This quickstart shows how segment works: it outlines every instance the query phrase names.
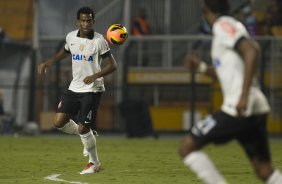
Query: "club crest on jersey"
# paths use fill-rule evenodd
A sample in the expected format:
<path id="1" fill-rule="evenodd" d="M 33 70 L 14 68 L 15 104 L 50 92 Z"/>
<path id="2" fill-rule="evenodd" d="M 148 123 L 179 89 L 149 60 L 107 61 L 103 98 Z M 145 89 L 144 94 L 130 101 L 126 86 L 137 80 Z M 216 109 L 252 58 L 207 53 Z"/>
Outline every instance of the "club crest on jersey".
<path id="1" fill-rule="evenodd" d="M 80 54 L 73 54 L 72 57 L 73 61 L 86 61 L 93 62 L 93 56 L 90 56 L 88 57 L 84 55 Z"/>
<path id="2" fill-rule="evenodd" d="M 84 50 L 85 46 L 86 45 L 82 44 L 79 46 L 79 50 L 82 51 Z"/>

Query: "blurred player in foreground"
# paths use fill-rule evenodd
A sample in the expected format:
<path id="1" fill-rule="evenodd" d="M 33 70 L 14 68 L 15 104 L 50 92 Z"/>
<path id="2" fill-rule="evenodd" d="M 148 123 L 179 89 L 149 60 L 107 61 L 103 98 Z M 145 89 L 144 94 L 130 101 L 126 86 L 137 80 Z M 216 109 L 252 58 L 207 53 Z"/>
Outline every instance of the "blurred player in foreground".
<path id="1" fill-rule="evenodd" d="M 94 10 L 88 7 L 83 7 L 77 11 L 77 24 L 79 29 L 68 33 L 66 37 L 66 43 L 64 47 L 52 57 L 39 65 L 38 70 L 39 74 L 45 73 L 47 68 L 51 66 L 55 62 L 59 61 L 71 55 L 72 59 L 72 74 L 73 78 L 67 91 L 63 95 L 61 101 L 59 102 L 57 112 L 54 119 L 54 126 L 58 129 L 66 133 L 73 134 L 79 134 L 84 147 L 88 152 L 89 158 L 89 162 L 86 167 L 80 174 L 97 173 L 101 168 L 97 153 L 96 143 L 96 139 L 91 129 L 91 124 L 94 123 L 102 94 L 105 90 L 103 79 L 103 77 L 115 71 L 117 67 L 116 62 L 111 53 L 107 42 L 102 35 L 94 31 L 93 27 L 95 20 Z M 69 118 L 77 114 L 77 124 Z M 101 62 L 106 62 L 107 64 L 101 69 Z"/>
<path id="2" fill-rule="evenodd" d="M 198 57 L 195 53 L 187 56 L 185 64 L 189 69 L 207 74 L 214 79 L 218 80 L 223 91 L 224 101 L 219 112 L 214 113 L 196 124 L 192 127 L 188 134 L 183 140 L 179 151 L 185 165 L 189 167 L 204 183 L 211 184 L 225 184 L 227 183 L 222 175 L 218 171 L 206 154 L 199 150 L 209 143 L 222 144 L 234 139 L 238 141 L 246 153 L 257 175 L 260 179 L 268 184 L 282 184 L 282 176 L 280 171 L 274 169 L 271 163 L 271 157 L 266 128 L 267 113 L 271 110 L 265 97 L 259 88 L 254 77 L 257 64 L 260 57 L 260 48 L 258 44 L 250 38 L 244 26 L 239 22 L 233 18 L 227 15 L 229 8 L 228 0 L 204 0 L 203 13 L 206 20 L 212 28 L 212 36 L 213 34 L 211 53 L 213 68 L 208 66 L 202 61 Z"/>

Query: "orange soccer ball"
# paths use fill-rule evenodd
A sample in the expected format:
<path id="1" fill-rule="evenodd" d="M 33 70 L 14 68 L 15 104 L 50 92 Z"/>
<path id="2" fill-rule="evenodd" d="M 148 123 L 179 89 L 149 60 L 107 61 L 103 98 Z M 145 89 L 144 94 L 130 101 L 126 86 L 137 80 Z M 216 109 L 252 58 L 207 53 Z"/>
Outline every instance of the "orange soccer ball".
<path id="1" fill-rule="evenodd" d="M 128 37 L 128 33 L 126 28 L 123 25 L 119 24 L 114 24 L 110 26 L 107 31 L 107 39 L 111 44 L 120 45 L 124 43 Z"/>

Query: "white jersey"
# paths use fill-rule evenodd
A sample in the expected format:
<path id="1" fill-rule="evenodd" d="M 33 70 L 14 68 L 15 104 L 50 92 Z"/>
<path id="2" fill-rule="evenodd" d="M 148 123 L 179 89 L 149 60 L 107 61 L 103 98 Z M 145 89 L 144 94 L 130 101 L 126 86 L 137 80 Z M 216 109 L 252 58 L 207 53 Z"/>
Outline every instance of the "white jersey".
<path id="1" fill-rule="evenodd" d="M 244 74 L 244 62 L 238 53 L 234 49 L 235 45 L 240 38 L 244 37 L 248 38 L 249 35 L 245 27 L 240 22 L 233 18 L 228 16 L 222 16 L 217 19 L 213 26 L 213 36 L 211 53 L 212 57 L 213 64 L 215 68 L 223 93 L 223 103 L 221 107 L 222 111 L 232 116 L 237 116 L 236 105 L 238 104 L 241 94 L 243 86 Z M 250 90 L 249 99 L 245 116 L 264 113 L 269 111 L 270 109 L 269 105 L 265 97 L 259 88 L 255 79 L 254 78 Z"/>
<path id="2" fill-rule="evenodd" d="M 69 87 L 69 90 L 80 93 L 81 92 L 100 92 L 105 91 L 104 82 L 103 77 L 97 79 L 92 83 L 88 85 L 83 82 L 84 78 L 88 76 L 92 75 L 102 70 L 100 66 L 102 61 L 101 56 L 110 50 L 107 42 L 101 34 L 94 32 L 94 35 L 92 39 L 78 37 L 78 29 L 67 34 L 66 39 L 65 50 L 71 52 L 72 56 L 72 74 L 73 78 Z"/>

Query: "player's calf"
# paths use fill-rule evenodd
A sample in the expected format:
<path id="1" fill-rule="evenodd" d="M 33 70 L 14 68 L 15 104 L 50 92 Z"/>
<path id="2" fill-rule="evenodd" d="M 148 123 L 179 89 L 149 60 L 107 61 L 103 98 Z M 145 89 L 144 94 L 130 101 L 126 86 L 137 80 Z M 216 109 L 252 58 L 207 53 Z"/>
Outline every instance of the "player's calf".
<path id="1" fill-rule="evenodd" d="M 187 136 L 182 140 L 179 150 L 179 154 L 183 160 L 184 156 L 185 158 L 190 152 L 191 154 L 191 152 L 196 150 L 196 146 L 193 139 L 189 134 L 188 136 Z"/>

